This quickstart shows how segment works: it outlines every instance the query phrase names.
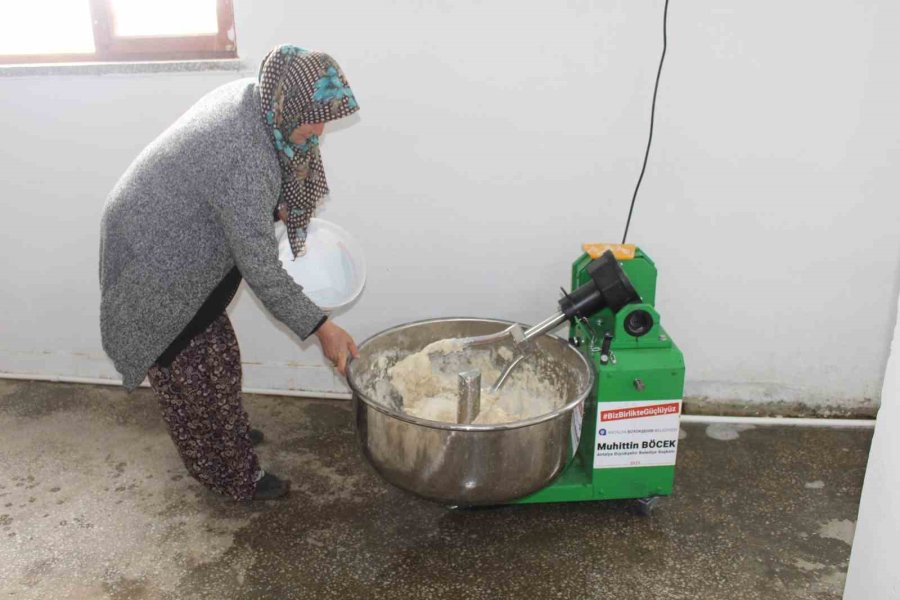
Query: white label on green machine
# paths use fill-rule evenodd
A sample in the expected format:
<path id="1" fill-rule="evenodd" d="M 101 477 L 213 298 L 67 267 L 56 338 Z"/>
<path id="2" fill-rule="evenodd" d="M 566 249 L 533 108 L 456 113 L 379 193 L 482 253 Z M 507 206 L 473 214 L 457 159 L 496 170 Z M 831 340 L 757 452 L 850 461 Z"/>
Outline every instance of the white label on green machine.
<path id="1" fill-rule="evenodd" d="M 680 400 L 603 402 L 597 404 L 597 429 L 594 468 L 628 467 L 674 465 L 679 435 L 679 423 L 681 404 Z"/>

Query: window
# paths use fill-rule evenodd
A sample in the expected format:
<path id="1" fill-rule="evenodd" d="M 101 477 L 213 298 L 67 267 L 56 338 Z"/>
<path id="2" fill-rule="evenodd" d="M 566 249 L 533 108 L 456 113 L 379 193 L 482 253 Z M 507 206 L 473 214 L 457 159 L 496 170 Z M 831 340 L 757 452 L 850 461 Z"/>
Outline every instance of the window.
<path id="1" fill-rule="evenodd" d="M 0 0 L 0 64 L 50 62 L 170 60 L 229 58 L 236 57 L 236 51 L 232 0 Z"/>

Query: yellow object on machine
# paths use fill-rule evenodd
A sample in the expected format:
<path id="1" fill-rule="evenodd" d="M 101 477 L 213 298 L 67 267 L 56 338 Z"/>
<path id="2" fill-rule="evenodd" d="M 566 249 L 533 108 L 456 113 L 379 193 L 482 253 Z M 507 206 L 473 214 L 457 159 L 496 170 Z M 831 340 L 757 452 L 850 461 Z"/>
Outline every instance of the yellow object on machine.
<path id="1" fill-rule="evenodd" d="M 632 244 L 602 243 L 585 243 L 582 247 L 585 252 L 593 259 L 597 259 L 607 250 L 612 251 L 616 259 L 621 260 L 629 260 L 634 259 L 635 255 L 636 246 Z"/>

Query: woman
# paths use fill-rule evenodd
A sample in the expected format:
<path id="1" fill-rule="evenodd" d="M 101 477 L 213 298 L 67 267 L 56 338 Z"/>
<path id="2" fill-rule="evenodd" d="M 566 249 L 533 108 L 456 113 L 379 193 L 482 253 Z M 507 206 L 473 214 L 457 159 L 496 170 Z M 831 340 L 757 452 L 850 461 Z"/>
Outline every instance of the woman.
<path id="1" fill-rule="evenodd" d="M 103 345 L 129 389 L 135 388 L 148 374 L 170 433 L 188 471 L 207 488 L 239 500 L 278 498 L 288 493 L 290 483 L 260 468 L 253 446 L 262 440 L 262 433 L 251 429 L 241 402 L 241 364 L 237 341 L 225 311 L 243 277 L 267 309 L 304 341 L 315 333 L 327 358 L 344 374 L 348 357 L 357 355 L 356 345 L 348 333 L 330 321 L 287 274 L 279 262 L 274 220 L 284 221 L 295 258 L 305 251 L 305 231 L 320 199 L 329 193 L 317 144 L 325 122 L 351 115 L 359 107 L 339 66 L 329 56 L 283 44 L 269 53 L 262 63 L 258 80 L 241 80 L 222 86 L 204 97 L 139 155 L 111 192 L 103 211 L 100 252 L 101 322 Z"/>

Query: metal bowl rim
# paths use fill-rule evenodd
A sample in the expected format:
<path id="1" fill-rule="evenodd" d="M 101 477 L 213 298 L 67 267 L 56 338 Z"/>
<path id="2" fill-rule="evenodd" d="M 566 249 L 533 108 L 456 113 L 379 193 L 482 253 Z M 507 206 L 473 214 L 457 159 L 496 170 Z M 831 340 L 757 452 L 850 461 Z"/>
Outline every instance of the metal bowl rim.
<path id="1" fill-rule="evenodd" d="M 409 423 L 434 429 L 473 432 L 481 432 L 518 429 L 535 425 L 552 420 L 572 410 L 587 398 L 594 386 L 596 375 L 595 370 L 583 353 L 576 350 L 576 354 L 587 369 L 589 375 L 585 388 L 576 398 L 565 405 L 548 413 L 525 420 L 494 424 L 470 424 L 448 423 L 423 419 L 393 410 L 367 397 L 359 388 L 354 380 L 354 368 L 355 361 L 351 359 L 347 368 L 347 380 L 355 398 L 361 399 L 366 405 L 386 415 Z M 381 336 L 417 326 L 435 323 L 443 323 L 459 321 L 476 321 L 511 326 L 513 321 L 475 317 L 450 317 L 426 319 L 410 322 L 395 326 L 374 334 L 359 344 L 360 349 L 370 341 Z M 544 334 L 558 343 L 571 347 L 568 343 L 555 335 Z"/>

